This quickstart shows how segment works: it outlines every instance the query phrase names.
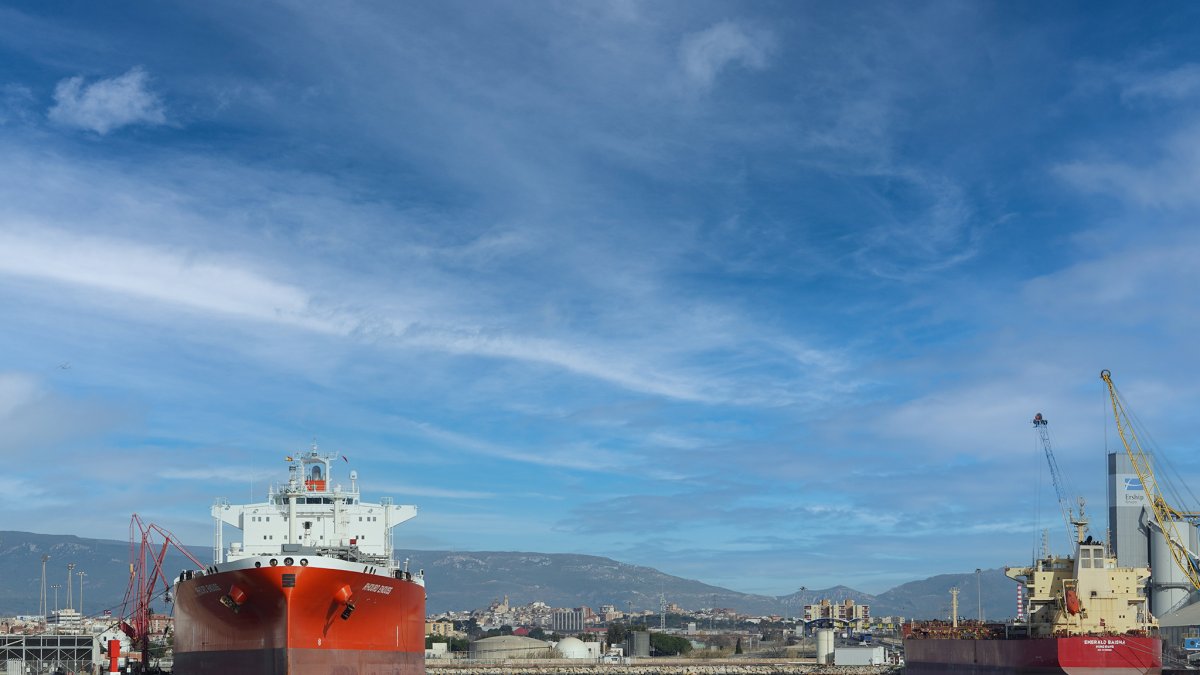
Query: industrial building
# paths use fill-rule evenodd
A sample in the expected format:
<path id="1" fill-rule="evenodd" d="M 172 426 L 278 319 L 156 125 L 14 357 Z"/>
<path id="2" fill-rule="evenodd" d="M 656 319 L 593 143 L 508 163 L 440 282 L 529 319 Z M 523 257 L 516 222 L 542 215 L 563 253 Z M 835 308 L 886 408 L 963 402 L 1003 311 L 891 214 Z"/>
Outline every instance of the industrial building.
<path id="1" fill-rule="evenodd" d="M 1193 589 L 1187 577 L 1173 559 L 1166 537 L 1157 524 L 1149 506 L 1147 494 L 1127 454 L 1122 451 L 1108 454 L 1109 531 L 1112 548 L 1121 567 L 1149 567 L 1152 571 L 1148 592 L 1150 611 L 1161 618 L 1184 605 Z M 1179 534 L 1185 539 L 1182 543 L 1192 552 L 1200 551 L 1196 527 L 1182 520 L 1177 520 Z"/>
<path id="2" fill-rule="evenodd" d="M 1140 566 L 1152 569 L 1146 590 L 1150 611 L 1159 621 L 1164 660 L 1193 662 L 1192 656 L 1200 655 L 1200 646 L 1194 637 L 1200 634 L 1200 605 L 1194 585 L 1173 557 L 1167 538 L 1157 521 L 1146 490 L 1127 452 L 1115 452 L 1108 455 L 1109 538 L 1119 566 Z M 1174 529 L 1177 541 L 1193 554 L 1200 553 L 1197 528 L 1183 517 L 1164 521 L 1169 529 Z M 1148 462 L 1150 453 L 1145 453 Z"/>
<path id="3" fill-rule="evenodd" d="M 6 675 L 25 675 L 29 673 L 72 672 L 91 672 L 94 666 L 103 661 L 97 636 L 90 635 L 68 634 L 1 634 L 0 639 L 0 665 L 4 666 Z"/>
<path id="4" fill-rule="evenodd" d="M 624 655 L 628 657 L 649 657 L 651 649 L 650 636 L 649 632 L 643 631 L 635 631 L 628 634 L 624 643 Z"/>
<path id="5" fill-rule="evenodd" d="M 499 661 L 510 659 L 528 659 L 553 658 L 555 654 L 550 643 L 527 637 L 511 635 L 502 635 L 478 640 L 471 643 L 469 649 L 469 657 L 474 660 Z"/>
<path id="6" fill-rule="evenodd" d="M 561 657 L 568 659 L 585 659 L 598 660 L 600 656 L 600 651 L 601 643 L 597 642 L 584 642 L 574 637 L 568 637 L 561 640 L 555 645 L 555 649 Z"/>
<path id="7" fill-rule="evenodd" d="M 858 666 L 869 666 L 886 665 L 888 661 L 885 647 L 880 645 L 854 645 L 852 646 L 836 646 L 834 652 L 834 665 L 839 667 Z"/>

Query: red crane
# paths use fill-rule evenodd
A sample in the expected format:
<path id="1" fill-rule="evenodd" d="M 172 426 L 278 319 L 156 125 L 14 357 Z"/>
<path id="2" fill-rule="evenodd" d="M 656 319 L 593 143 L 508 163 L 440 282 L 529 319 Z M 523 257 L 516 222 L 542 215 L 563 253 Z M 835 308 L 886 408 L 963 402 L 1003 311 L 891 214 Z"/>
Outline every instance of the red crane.
<path id="1" fill-rule="evenodd" d="M 136 513 L 132 517 L 130 525 L 130 576 L 121 616 L 120 629 L 131 638 L 132 651 L 139 651 L 141 655 L 141 670 L 145 670 L 149 665 L 151 606 L 157 586 L 161 582 L 164 596 L 169 598 L 170 584 L 162 566 L 169 547 L 173 546 L 199 568 L 206 567 L 195 557 L 168 531 L 152 523 L 146 525 Z"/>

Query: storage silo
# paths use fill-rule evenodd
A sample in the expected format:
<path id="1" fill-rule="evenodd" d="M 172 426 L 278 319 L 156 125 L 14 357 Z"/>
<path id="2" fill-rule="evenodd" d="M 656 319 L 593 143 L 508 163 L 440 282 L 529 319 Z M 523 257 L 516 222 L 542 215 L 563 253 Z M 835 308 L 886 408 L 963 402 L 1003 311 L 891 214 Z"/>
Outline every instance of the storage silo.
<path id="1" fill-rule="evenodd" d="M 1149 524 L 1154 518 L 1149 512 L 1145 490 L 1126 452 L 1108 454 L 1108 487 L 1110 547 L 1118 559 L 1118 567 L 1150 567 L 1150 539 Z"/>
<path id="2" fill-rule="evenodd" d="M 1151 533 L 1150 560 L 1152 572 L 1150 583 L 1150 610 L 1161 615 L 1186 599 L 1192 590 L 1192 584 L 1173 558 L 1168 542 L 1166 534 L 1161 531 L 1151 517 L 1150 528 Z M 1195 528 L 1185 521 L 1177 520 L 1175 524 L 1175 531 L 1185 540 L 1181 542 L 1189 551 L 1197 551 L 1197 533 Z"/>
<path id="3" fill-rule="evenodd" d="M 818 629 L 816 637 L 816 662 L 820 665 L 832 665 L 834 662 L 835 646 L 835 631 L 832 629 Z"/>

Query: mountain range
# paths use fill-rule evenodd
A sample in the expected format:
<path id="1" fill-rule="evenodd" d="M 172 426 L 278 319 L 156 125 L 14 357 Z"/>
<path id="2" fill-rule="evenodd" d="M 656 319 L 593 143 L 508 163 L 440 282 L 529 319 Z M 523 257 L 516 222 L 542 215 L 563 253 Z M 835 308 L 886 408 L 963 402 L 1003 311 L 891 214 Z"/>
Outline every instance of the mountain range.
<path id="1" fill-rule="evenodd" d="M 660 594 L 684 609 L 719 607 L 754 615 L 799 615 L 803 606 L 825 599 L 871 605 L 872 616 L 894 615 L 918 618 L 948 617 L 951 587 L 961 588 L 959 615 L 975 617 L 979 611 L 989 618 L 1012 617 L 1016 611 L 1015 584 L 999 569 L 940 575 L 899 585 L 875 596 L 843 586 L 821 589 L 802 589 L 785 597 L 748 594 L 666 574 L 650 567 L 626 564 L 599 556 L 518 552 L 398 550 L 396 558 L 426 572 L 429 614 L 483 608 L 506 595 L 513 606 L 539 601 L 558 607 L 614 605 L 623 610 L 658 610 Z M 121 616 L 130 580 L 131 544 L 120 541 L 0 530 L 0 615 L 38 614 L 43 555 L 46 560 L 47 605 L 51 610 L 71 606 L 91 616 L 106 610 Z M 167 578 L 157 586 L 161 593 L 180 571 L 196 567 L 175 549 L 167 548 L 162 566 Z M 211 547 L 188 547 L 201 561 L 211 558 Z M 67 588 L 67 563 L 75 563 L 70 593 Z M 166 603 L 158 601 L 155 610 L 168 611 Z M 85 573 L 81 590 L 78 571 Z"/>

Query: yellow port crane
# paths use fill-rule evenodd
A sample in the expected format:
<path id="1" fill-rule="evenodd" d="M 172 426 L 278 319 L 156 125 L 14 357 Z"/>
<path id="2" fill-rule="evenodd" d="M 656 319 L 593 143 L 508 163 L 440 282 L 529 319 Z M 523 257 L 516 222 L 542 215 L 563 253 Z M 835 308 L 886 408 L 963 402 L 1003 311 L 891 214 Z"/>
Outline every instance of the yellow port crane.
<path id="1" fill-rule="evenodd" d="M 1100 374 L 1108 389 L 1118 432 L 1134 470 L 1140 481 L 1154 516 L 1155 522 L 1163 533 L 1174 561 L 1188 579 L 1193 589 L 1200 589 L 1200 575 L 1194 555 L 1186 547 L 1177 527 L 1178 522 L 1195 518 L 1197 514 L 1180 511 L 1166 502 L 1158 486 L 1149 458 L 1143 450 L 1135 430 L 1126 413 L 1124 404 L 1118 394 L 1109 370 L 1105 369 Z"/>

